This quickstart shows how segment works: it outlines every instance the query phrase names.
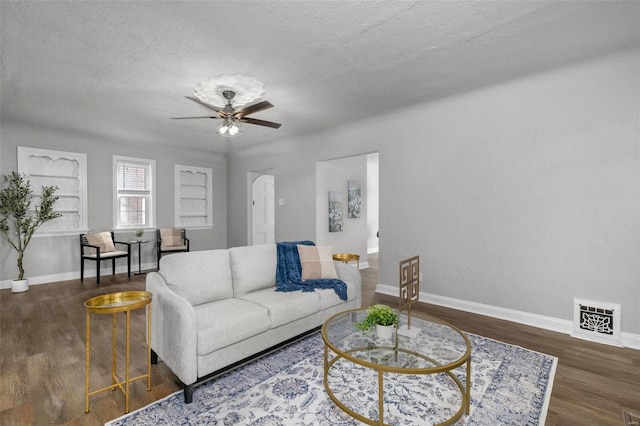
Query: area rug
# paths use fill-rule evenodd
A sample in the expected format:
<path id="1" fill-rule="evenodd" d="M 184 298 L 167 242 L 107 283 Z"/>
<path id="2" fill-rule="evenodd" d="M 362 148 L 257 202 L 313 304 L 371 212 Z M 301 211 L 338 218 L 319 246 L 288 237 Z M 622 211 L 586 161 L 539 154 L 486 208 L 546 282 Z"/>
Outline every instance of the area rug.
<path id="1" fill-rule="evenodd" d="M 192 404 L 184 404 L 182 391 L 107 423 L 108 426 L 135 425 L 319 425 L 358 425 L 362 424 L 340 410 L 328 397 L 323 386 L 323 344 L 320 332 L 312 335 L 196 387 Z M 557 358 L 468 333 L 472 345 L 471 406 L 469 415 L 464 415 L 455 425 L 544 425 L 557 362 Z M 452 385 L 453 381 L 447 374 L 410 376 L 385 373 L 385 399 L 384 422 L 393 425 L 426 425 L 439 423 L 451 417 L 461 407 L 461 397 Z M 369 418 L 377 419 L 377 376 L 369 370 L 345 362 L 331 369 L 330 381 L 348 386 L 337 386 L 334 391 L 340 400 L 358 408 L 358 412 Z M 464 383 L 465 365 L 454 372 Z"/>

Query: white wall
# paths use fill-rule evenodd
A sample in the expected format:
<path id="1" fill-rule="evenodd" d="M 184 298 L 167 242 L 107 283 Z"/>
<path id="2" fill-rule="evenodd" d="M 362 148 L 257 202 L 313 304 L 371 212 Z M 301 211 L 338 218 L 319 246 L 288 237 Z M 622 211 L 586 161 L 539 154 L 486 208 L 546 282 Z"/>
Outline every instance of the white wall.
<path id="1" fill-rule="evenodd" d="M 361 259 L 360 264 L 362 268 L 366 265 L 367 245 L 367 157 L 363 155 L 318 162 L 316 166 L 316 234 L 315 241 L 317 245 L 331 245 L 334 253 L 349 253 L 358 254 Z M 344 203 L 343 232 L 329 232 L 328 215 L 328 191 L 342 192 Z M 362 193 L 361 217 L 357 218 L 348 218 L 348 206 L 347 185 L 349 179 L 359 181 Z"/>
<path id="2" fill-rule="evenodd" d="M 28 127 L 3 120 L 0 135 L 2 143 L 0 150 L 0 174 L 7 174 L 17 169 L 16 146 L 23 146 L 86 153 L 87 157 L 89 228 L 96 231 L 111 230 L 113 226 L 112 158 L 114 154 L 156 160 L 157 185 L 156 196 L 156 226 L 161 227 L 174 227 L 174 165 L 178 164 L 202 167 L 211 167 L 213 171 L 213 210 L 214 229 L 187 232 L 193 250 L 199 250 L 226 247 L 227 199 L 227 166 L 225 158 L 208 153 L 181 149 L 178 141 L 175 148 L 156 146 L 149 142 L 138 144 L 122 143 L 112 140 L 104 140 L 95 135 L 73 133 L 73 129 L 59 130 Z M 79 278 L 79 235 L 50 237 L 34 237 L 26 251 L 25 260 L 25 271 L 33 284 Z M 16 257 L 15 252 L 4 240 L 0 240 L 0 280 L 5 288 L 17 276 Z M 142 245 L 142 268 L 156 268 L 155 232 L 147 232 L 143 238 L 151 241 Z M 95 276 L 95 262 L 86 262 L 85 267 L 85 276 Z M 137 271 L 137 248 L 132 263 L 132 270 Z M 124 240 L 133 239 L 133 233 L 121 235 Z M 103 263 L 102 272 L 110 274 L 110 267 L 106 268 L 107 263 Z M 123 265 L 126 272 L 126 261 L 117 261 L 117 265 Z"/>
<path id="3" fill-rule="evenodd" d="M 315 161 L 378 151 L 380 156 L 380 284 L 397 285 L 398 260 L 419 254 L 424 275 L 423 290 L 433 294 L 571 321 L 574 297 L 622 304 L 622 331 L 640 334 L 640 243 L 639 162 L 640 110 L 640 52 L 636 50 L 533 76 L 354 123 L 346 127 L 233 154 L 229 159 L 229 193 L 244 190 L 246 171 L 274 167 L 277 197 L 288 201 L 276 209 L 276 240 L 314 238 L 315 229 Z M 246 235 L 246 207 L 243 202 L 229 199 L 229 244 L 241 245 Z M 397 126 L 386 126 L 392 120 Z"/>

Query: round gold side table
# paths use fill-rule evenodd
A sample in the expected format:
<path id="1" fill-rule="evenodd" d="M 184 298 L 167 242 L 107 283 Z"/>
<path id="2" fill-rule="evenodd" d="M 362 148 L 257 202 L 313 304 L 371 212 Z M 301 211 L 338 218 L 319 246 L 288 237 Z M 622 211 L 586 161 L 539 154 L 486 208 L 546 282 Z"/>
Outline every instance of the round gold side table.
<path id="1" fill-rule="evenodd" d="M 85 301 L 86 313 L 86 381 L 85 404 L 85 413 L 89 413 L 89 397 L 102 391 L 119 389 L 123 392 L 125 399 L 125 414 L 129 412 L 129 384 L 136 380 L 147 379 L 147 390 L 151 390 L 151 306 L 152 294 L 145 291 L 128 291 L 124 292 L 112 293 L 94 297 Z M 112 314 L 113 329 L 112 334 L 112 385 L 90 392 L 90 314 Z M 129 370 L 130 358 L 130 317 L 131 311 L 147 306 L 147 374 L 142 375 L 134 378 L 130 378 Z M 126 316 L 126 328 L 125 377 L 124 382 L 118 379 L 116 373 L 116 328 L 117 324 L 116 313 L 124 312 Z"/>
<path id="2" fill-rule="evenodd" d="M 338 253 L 332 255 L 333 260 L 338 261 L 340 261 L 344 263 L 348 263 L 352 261 L 356 261 L 357 263 L 357 267 L 359 270 L 359 260 L 360 256 L 358 254 L 344 253 Z"/>

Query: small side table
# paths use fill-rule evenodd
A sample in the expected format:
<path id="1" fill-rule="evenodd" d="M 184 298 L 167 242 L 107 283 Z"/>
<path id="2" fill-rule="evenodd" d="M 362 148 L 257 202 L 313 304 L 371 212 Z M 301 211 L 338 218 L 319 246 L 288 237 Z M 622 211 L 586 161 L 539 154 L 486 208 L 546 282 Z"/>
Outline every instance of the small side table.
<path id="1" fill-rule="evenodd" d="M 128 242 L 132 244 L 137 244 L 138 248 L 138 263 L 139 269 L 137 273 L 134 273 L 134 275 L 141 275 L 146 273 L 141 271 L 141 245 L 150 242 L 147 240 L 133 240 Z"/>
<path id="2" fill-rule="evenodd" d="M 333 260 L 338 261 L 340 261 L 344 263 L 348 263 L 352 261 L 356 261 L 357 263 L 357 267 L 359 270 L 359 257 L 361 257 L 357 254 L 345 253 L 339 253 L 337 254 L 333 254 L 332 256 Z"/>
<path id="3" fill-rule="evenodd" d="M 152 294 L 145 291 L 128 291 L 124 292 L 111 293 L 91 298 L 85 301 L 86 313 L 86 381 L 85 404 L 85 413 L 89 413 L 89 396 L 108 390 L 120 389 L 125 397 L 125 414 L 129 412 L 129 384 L 136 380 L 147 379 L 147 390 L 151 390 L 151 308 Z M 90 314 L 112 314 L 113 319 L 112 344 L 112 385 L 90 392 Z M 142 375 L 134 378 L 130 378 L 129 369 L 130 365 L 130 317 L 131 311 L 147 306 L 147 374 Z M 116 348 L 117 344 L 116 335 L 116 313 L 125 312 L 126 318 L 125 381 L 120 381 L 116 375 Z"/>

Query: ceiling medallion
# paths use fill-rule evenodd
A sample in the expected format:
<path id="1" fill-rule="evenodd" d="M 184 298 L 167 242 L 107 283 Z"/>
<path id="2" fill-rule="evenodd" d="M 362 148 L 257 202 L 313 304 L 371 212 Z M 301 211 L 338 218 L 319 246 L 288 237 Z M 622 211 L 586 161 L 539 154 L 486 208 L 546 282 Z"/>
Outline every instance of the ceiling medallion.
<path id="1" fill-rule="evenodd" d="M 211 105 L 219 107 L 223 107 L 227 104 L 228 100 L 224 95 L 224 91 L 231 91 L 235 93 L 233 100 L 235 108 L 239 108 L 246 105 L 261 99 L 265 91 L 264 83 L 260 82 L 257 78 L 240 74 L 221 74 L 221 75 L 210 77 L 206 80 L 199 82 L 194 91 L 194 95 L 200 100 Z"/>

